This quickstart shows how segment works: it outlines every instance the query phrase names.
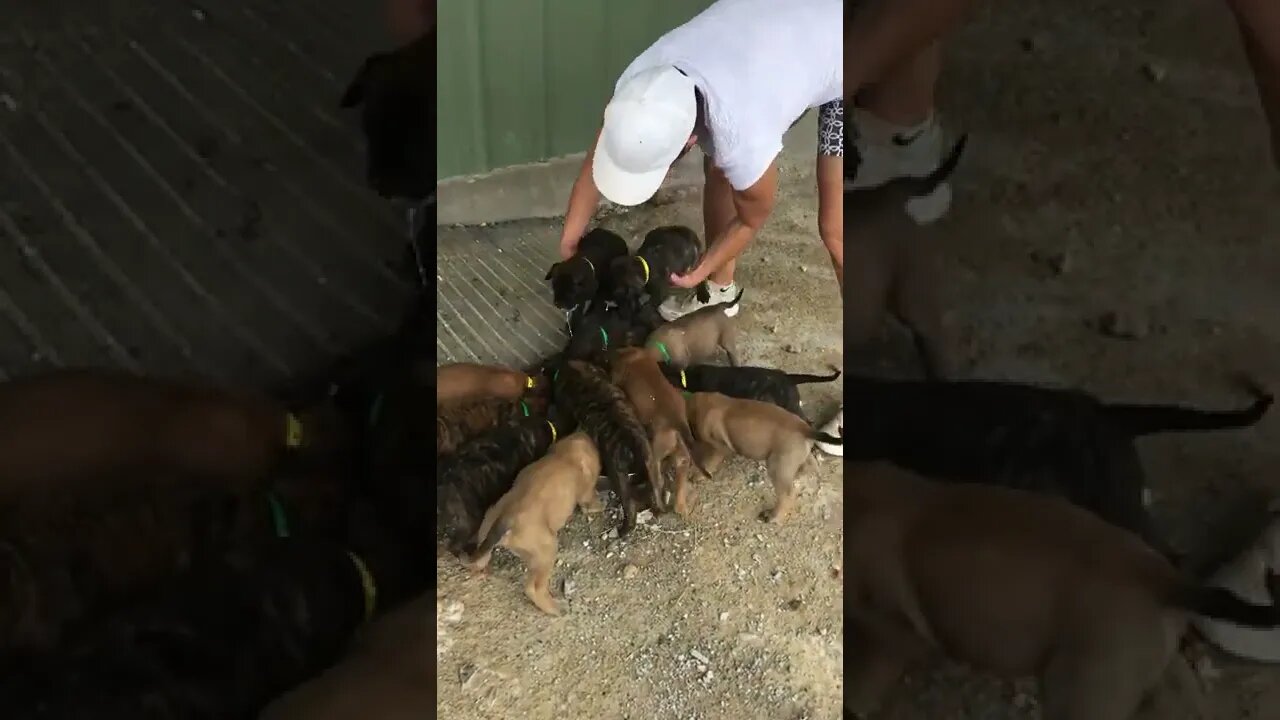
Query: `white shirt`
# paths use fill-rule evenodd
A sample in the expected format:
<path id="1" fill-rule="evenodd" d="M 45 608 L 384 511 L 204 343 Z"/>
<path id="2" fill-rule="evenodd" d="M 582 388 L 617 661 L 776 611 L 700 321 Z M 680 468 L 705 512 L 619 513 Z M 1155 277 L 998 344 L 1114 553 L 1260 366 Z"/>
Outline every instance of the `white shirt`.
<path id="1" fill-rule="evenodd" d="M 665 34 L 627 66 L 617 84 L 639 72 L 663 65 L 674 65 L 692 79 L 705 98 L 705 123 L 712 137 L 700 139 L 715 165 L 724 172 L 734 190 L 744 190 L 759 180 L 781 150 L 784 133 L 808 110 L 843 96 L 843 0 L 719 0 L 691 20 Z"/>

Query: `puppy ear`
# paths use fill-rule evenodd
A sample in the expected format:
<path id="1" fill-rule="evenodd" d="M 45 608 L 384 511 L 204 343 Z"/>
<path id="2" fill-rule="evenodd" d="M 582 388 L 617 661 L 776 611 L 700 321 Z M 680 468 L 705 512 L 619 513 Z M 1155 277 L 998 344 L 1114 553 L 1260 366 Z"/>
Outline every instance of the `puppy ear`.
<path id="1" fill-rule="evenodd" d="M 360 104 L 364 101 L 370 77 L 374 69 L 387 58 L 387 53 L 378 53 L 367 57 L 342 96 L 340 102 L 340 107 L 346 109 L 354 107 Z"/>
<path id="2" fill-rule="evenodd" d="M 544 279 L 545 280 L 550 280 L 556 268 L 561 264 L 558 262 L 551 264 Z"/>

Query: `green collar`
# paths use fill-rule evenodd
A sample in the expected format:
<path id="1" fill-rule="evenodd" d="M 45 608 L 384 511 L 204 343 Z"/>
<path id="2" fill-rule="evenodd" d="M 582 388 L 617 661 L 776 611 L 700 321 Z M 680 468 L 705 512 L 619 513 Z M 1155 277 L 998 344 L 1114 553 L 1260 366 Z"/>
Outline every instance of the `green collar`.
<path id="1" fill-rule="evenodd" d="M 529 409 L 526 403 L 522 399 L 519 404 L 523 417 L 529 417 L 530 413 Z"/>
<path id="2" fill-rule="evenodd" d="M 671 358 L 667 349 L 664 343 L 660 342 L 654 342 L 653 346 L 661 352 L 662 356 L 664 362 L 670 362 Z"/>
<path id="3" fill-rule="evenodd" d="M 603 349 L 607 351 L 609 344 L 609 339 L 608 335 L 602 325 L 599 329 L 603 342 Z"/>
<path id="4" fill-rule="evenodd" d="M 271 511 L 273 524 L 277 538 L 286 538 L 290 536 L 287 518 L 283 505 L 275 493 L 268 494 L 268 503 Z"/>

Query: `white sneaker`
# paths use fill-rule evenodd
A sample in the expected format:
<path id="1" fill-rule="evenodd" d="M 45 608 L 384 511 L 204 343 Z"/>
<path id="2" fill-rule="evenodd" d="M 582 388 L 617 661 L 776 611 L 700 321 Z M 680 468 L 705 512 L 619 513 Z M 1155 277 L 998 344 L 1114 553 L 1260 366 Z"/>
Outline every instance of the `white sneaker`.
<path id="1" fill-rule="evenodd" d="M 709 302 L 703 303 L 697 297 L 696 291 L 686 297 L 682 298 L 675 296 L 668 297 L 658 308 L 659 315 L 668 323 L 705 307 L 731 302 L 738 293 L 738 288 L 735 282 L 725 286 L 709 281 L 707 284 L 710 297 Z M 736 316 L 741 307 L 740 303 L 725 310 L 725 314 L 730 317 Z"/>
<path id="2" fill-rule="evenodd" d="M 856 109 L 854 115 L 856 130 L 855 142 L 861 161 L 851 185 L 854 189 L 877 186 L 900 177 L 925 177 L 935 170 L 941 161 L 944 150 L 942 130 L 935 114 L 916 126 L 908 127 L 891 124 L 862 109 Z M 951 201 L 951 187 L 944 181 L 931 195 L 911 199 L 907 204 L 907 211 L 917 223 L 928 224 L 941 218 L 949 209 Z"/>
<path id="3" fill-rule="evenodd" d="M 835 416 L 818 430 L 823 433 L 829 435 L 843 438 L 843 408 L 842 406 Z M 818 442 L 814 445 L 824 453 L 834 456 L 843 456 L 843 445 L 833 445 L 828 443 Z"/>

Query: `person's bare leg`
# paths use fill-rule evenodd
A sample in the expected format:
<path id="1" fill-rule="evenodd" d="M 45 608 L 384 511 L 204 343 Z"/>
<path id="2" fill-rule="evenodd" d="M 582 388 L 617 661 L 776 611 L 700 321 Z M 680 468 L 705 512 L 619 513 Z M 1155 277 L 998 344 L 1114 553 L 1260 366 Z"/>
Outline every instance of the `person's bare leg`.
<path id="1" fill-rule="evenodd" d="M 1232 10 L 1240 27 L 1245 50 L 1253 72 L 1260 99 L 1270 127 L 1272 154 L 1278 169 L 1280 169 L 1280 4 L 1274 0 L 1226 0 Z"/>
<path id="2" fill-rule="evenodd" d="M 819 235 L 830 256 L 837 281 L 843 298 L 843 251 L 844 247 L 843 224 L 843 156 L 820 154 L 817 157 L 816 173 L 818 197 L 818 225 Z"/>
<path id="3" fill-rule="evenodd" d="M 733 203 L 732 187 L 723 172 L 716 168 L 709 158 L 704 158 L 704 175 L 705 179 L 703 199 L 704 227 L 704 242 L 709 243 L 715 238 L 719 237 L 725 232 L 736 216 L 736 210 Z M 709 276 L 709 280 L 724 287 L 733 283 L 736 259 L 728 262 Z"/>
<path id="4" fill-rule="evenodd" d="M 974 4 L 975 0 L 864 0 L 845 13 L 844 89 L 846 105 L 852 105 L 851 100 L 866 87 L 886 79 L 892 71 L 954 31 Z"/>
<path id="5" fill-rule="evenodd" d="M 895 67 L 879 80 L 861 89 L 857 96 L 857 105 L 885 122 L 901 126 L 915 126 L 928 120 L 934 111 L 936 85 L 941 69 L 941 43 L 935 42 Z"/>

